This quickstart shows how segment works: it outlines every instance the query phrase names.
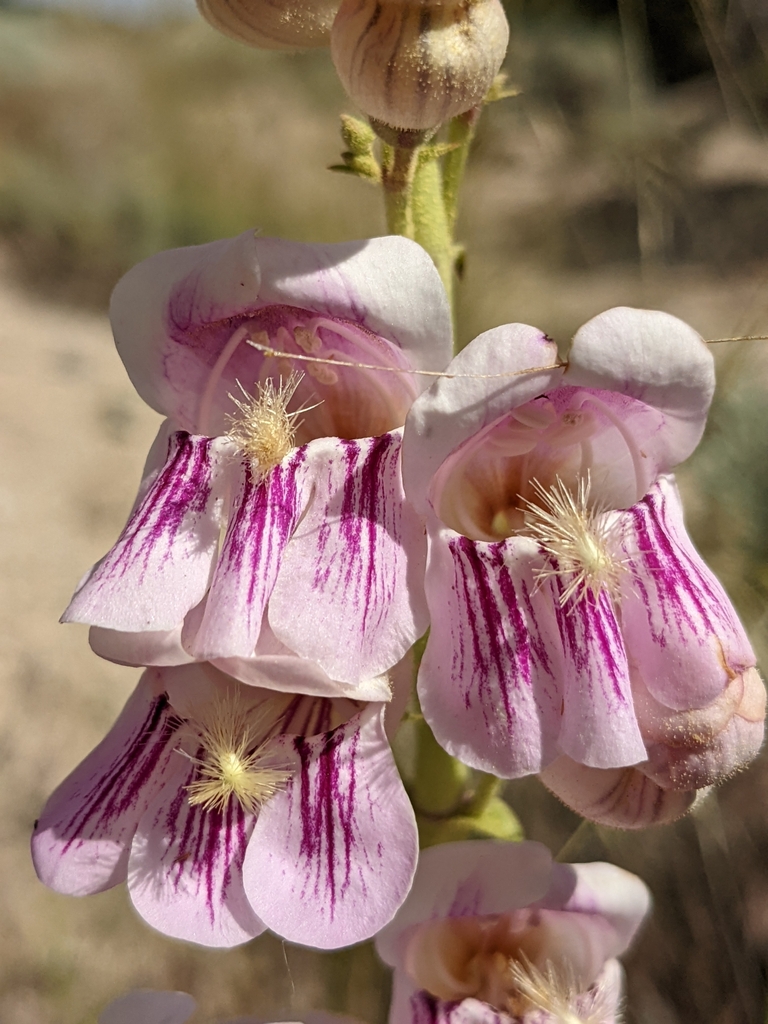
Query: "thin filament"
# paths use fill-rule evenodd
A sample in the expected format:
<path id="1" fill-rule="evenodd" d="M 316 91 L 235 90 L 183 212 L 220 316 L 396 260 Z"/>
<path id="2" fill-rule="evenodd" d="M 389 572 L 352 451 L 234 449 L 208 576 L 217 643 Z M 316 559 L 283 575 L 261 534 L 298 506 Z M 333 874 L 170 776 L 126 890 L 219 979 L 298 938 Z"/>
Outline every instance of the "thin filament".
<path id="1" fill-rule="evenodd" d="M 217 359 L 211 371 L 199 404 L 197 425 L 199 433 L 206 436 L 210 435 L 210 424 L 211 412 L 215 390 L 229 361 L 236 350 L 242 342 L 247 339 L 250 332 L 247 326 L 241 325 L 228 340 Z"/>

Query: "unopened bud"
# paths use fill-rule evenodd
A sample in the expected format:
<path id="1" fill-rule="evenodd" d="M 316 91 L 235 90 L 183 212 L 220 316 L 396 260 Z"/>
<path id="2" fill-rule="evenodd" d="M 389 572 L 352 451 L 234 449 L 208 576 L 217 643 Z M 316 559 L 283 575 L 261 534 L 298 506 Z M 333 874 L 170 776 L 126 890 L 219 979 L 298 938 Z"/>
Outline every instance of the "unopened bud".
<path id="1" fill-rule="evenodd" d="M 434 127 L 480 103 L 491 86 L 506 52 L 509 30 L 500 0 L 342 0 L 331 34 L 331 52 L 338 74 L 351 97 L 366 114 L 388 125 L 406 129 L 426 129 Z"/>
<path id="2" fill-rule="evenodd" d="M 205 19 L 215 28 L 231 38 L 255 47 L 270 49 L 301 49 L 328 45 L 330 32 L 338 5 L 338 0 L 197 0 L 198 9 Z"/>

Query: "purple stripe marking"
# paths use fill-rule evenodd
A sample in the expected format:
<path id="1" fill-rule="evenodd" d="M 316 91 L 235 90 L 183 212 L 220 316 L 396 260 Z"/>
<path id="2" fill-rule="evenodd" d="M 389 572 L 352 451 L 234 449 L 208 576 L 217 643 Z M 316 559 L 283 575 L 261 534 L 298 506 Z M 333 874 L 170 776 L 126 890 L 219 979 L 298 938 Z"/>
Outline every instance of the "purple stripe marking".
<path id="1" fill-rule="evenodd" d="M 740 635 L 741 629 L 729 602 L 715 580 L 674 540 L 675 526 L 668 521 L 666 503 L 663 493 L 652 491 L 640 502 L 628 510 L 637 539 L 639 551 L 629 561 L 634 584 L 646 609 L 652 639 L 662 648 L 667 642 L 664 631 L 654 628 L 654 607 L 658 610 L 665 628 L 674 628 L 682 636 L 686 627 L 695 635 L 701 635 L 701 623 L 710 633 L 717 634 L 724 624 Z M 654 602 L 646 582 L 652 580 L 656 600 Z"/>
<path id="2" fill-rule="evenodd" d="M 551 578 L 553 588 L 554 608 L 565 655 L 574 665 L 578 674 L 587 679 L 590 686 L 600 686 L 607 697 L 606 683 L 609 683 L 612 694 L 622 704 L 627 705 L 631 702 L 628 696 L 628 671 L 623 640 L 610 595 L 602 590 L 597 597 L 587 590 L 581 598 L 567 601 L 562 608 L 559 602 L 560 595 L 565 588 L 565 583 L 558 575 Z M 594 654 L 598 653 L 600 670 L 596 678 Z M 609 679 L 605 678 L 603 670 L 607 670 Z M 557 569 L 556 561 L 552 559 L 553 567 Z"/>
<path id="3" fill-rule="evenodd" d="M 172 857 L 168 870 L 168 882 L 176 892 L 183 890 L 184 876 L 190 874 L 196 878 L 198 894 L 202 887 L 209 923 L 213 926 L 233 879 L 241 876 L 247 843 L 247 823 L 250 818 L 236 799 L 230 798 L 224 810 L 206 809 L 199 805 L 190 806 L 185 788 L 198 774 L 194 767 L 170 804 L 162 822 L 164 833 L 172 840 L 163 858 Z M 202 758 L 205 752 L 201 747 L 195 756 Z"/>
<path id="4" fill-rule="evenodd" d="M 469 629 L 463 630 L 458 647 L 453 653 L 452 675 L 455 679 L 468 680 L 464 687 L 464 704 L 467 709 L 472 708 L 474 690 L 487 724 L 491 722 L 496 706 L 497 694 L 501 698 L 510 731 L 519 725 L 519 715 L 511 700 L 511 690 L 519 690 L 522 686 L 531 689 L 533 662 L 536 655 L 531 642 L 531 635 L 522 616 L 513 580 L 504 564 L 502 544 L 482 545 L 465 537 L 456 537 L 449 542 L 454 564 L 454 587 L 464 607 Z M 468 669 L 464 638 L 468 631 L 471 642 L 471 660 Z M 494 591 L 494 582 L 500 588 L 503 606 Z M 548 661 L 541 666 L 548 669 Z"/>
<path id="5" fill-rule="evenodd" d="M 160 550 L 160 546 L 164 541 L 163 563 L 170 559 L 174 543 L 188 514 L 199 515 L 204 513 L 209 501 L 211 486 L 211 438 L 193 438 L 184 430 L 170 437 L 166 462 L 141 504 L 129 521 L 113 548 L 96 570 L 98 584 L 122 578 L 135 561 L 143 562 L 139 583 L 148 569 L 151 556 Z"/>
<path id="6" fill-rule="evenodd" d="M 349 737 L 345 725 L 310 741 L 301 736 L 294 739 L 294 746 L 301 761 L 300 782 L 300 810 L 302 833 L 300 852 L 314 867 L 314 894 L 325 901 L 332 922 L 335 915 L 337 901 L 343 897 L 350 883 L 353 848 L 358 845 L 355 824 L 355 800 L 357 783 L 355 761 L 359 739 L 357 730 Z M 337 851 L 337 827 L 341 830 L 342 848 Z M 343 779 L 345 758 L 348 762 L 348 779 Z M 341 877 L 336 877 L 339 861 L 343 867 Z M 342 749 L 348 741 L 351 747 Z"/>
<path id="7" fill-rule="evenodd" d="M 243 463 L 244 475 L 236 509 L 230 520 L 221 555 L 220 562 L 225 570 L 248 574 L 247 601 L 251 603 L 264 578 L 276 573 L 281 553 L 295 527 L 299 512 L 299 491 L 297 485 L 297 473 L 306 458 L 305 450 L 301 448 L 295 451 L 288 460 L 274 467 L 265 479 L 255 478 L 249 465 Z"/>
<path id="8" fill-rule="evenodd" d="M 338 526 L 339 546 L 328 552 L 333 530 L 324 523 L 318 535 L 318 560 L 313 581 L 313 588 L 323 592 L 334 579 L 332 598 L 342 592 L 346 602 L 362 608 L 362 630 L 376 630 L 387 615 L 394 596 L 397 573 L 384 573 L 378 565 L 382 560 L 382 543 L 391 543 L 394 550 L 401 542 L 400 502 L 392 494 L 391 481 L 396 473 L 400 449 L 399 435 L 387 433 L 368 441 L 368 451 L 360 464 L 363 447 L 357 440 L 340 440 L 344 453 L 345 470 Z M 333 564 L 339 559 L 343 560 L 341 571 Z"/>
<path id="9" fill-rule="evenodd" d="M 71 836 L 61 852 L 64 856 L 74 843 L 93 838 L 114 838 L 115 826 L 121 818 L 136 810 L 145 789 L 150 783 L 176 732 L 165 693 L 164 694 L 152 701 L 141 724 L 135 730 L 117 759 L 91 784 L 91 788 L 78 797 L 80 808 L 71 818 L 53 826 L 60 836 Z"/>

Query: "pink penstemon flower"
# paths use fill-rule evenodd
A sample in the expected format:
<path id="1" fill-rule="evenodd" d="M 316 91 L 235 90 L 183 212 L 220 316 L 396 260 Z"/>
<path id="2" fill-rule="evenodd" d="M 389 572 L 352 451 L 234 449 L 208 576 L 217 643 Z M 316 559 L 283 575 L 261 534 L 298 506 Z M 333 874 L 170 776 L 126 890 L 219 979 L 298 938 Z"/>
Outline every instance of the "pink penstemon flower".
<path id="1" fill-rule="evenodd" d="M 657 312 L 616 308 L 593 319 L 576 333 L 566 364 L 560 363 L 554 343 L 535 328 L 517 324 L 500 327 L 477 338 L 447 368 L 455 377 L 440 380 L 414 403 L 404 431 L 404 477 L 407 496 L 427 518 L 430 549 L 425 583 L 432 626 L 419 677 L 420 704 L 440 743 L 463 761 L 506 778 L 539 771 L 548 786 L 581 813 L 610 824 L 637 826 L 683 814 L 700 788 L 724 777 L 753 757 L 762 742 L 765 695 L 748 639 L 724 591 L 694 549 L 684 529 L 679 498 L 670 470 L 689 455 L 701 437 L 714 387 L 712 356 L 698 334 L 676 318 Z"/>
<path id="2" fill-rule="evenodd" d="M 54 890 L 71 895 L 90 895 L 126 881 L 133 904 L 146 921 L 165 934 L 211 946 L 235 946 L 270 928 L 289 940 L 329 949 L 367 939 L 389 920 L 410 889 L 418 848 L 414 815 L 396 769 L 384 727 L 385 703 L 287 693 L 240 683 L 206 663 L 148 670 L 108 735 L 53 793 L 40 816 L 32 842 L 33 861 L 40 878 Z M 293 677 L 298 691 L 311 664 L 294 656 Z"/>
<path id="3" fill-rule="evenodd" d="M 381 675 L 399 660 L 428 624 L 422 586 L 425 551 L 422 521 L 404 501 L 400 473 L 401 428 L 411 404 L 425 384 L 413 369 L 442 370 L 450 354 L 450 319 L 445 294 L 434 266 L 420 247 L 400 237 L 321 247 L 261 238 L 250 231 L 236 238 L 158 254 L 133 269 L 116 287 L 110 311 L 117 348 L 141 397 L 168 418 L 150 454 L 134 511 L 116 544 L 83 580 L 63 618 L 93 624 L 92 645 L 103 656 L 134 664 L 175 664 L 204 659 L 232 668 L 224 659 L 252 659 L 266 624 L 282 650 L 315 660 L 333 679 L 353 684 Z"/>
<path id="4" fill-rule="evenodd" d="M 433 847 L 423 851 L 411 891 L 395 917 L 376 938 L 377 952 L 395 971 L 389 1024 L 615 1024 L 618 1019 L 623 974 L 616 958 L 626 950 L 649 909 L 649 892 L 640 879 L 610 864 L 555 864 L 544 846 L 529 842 L 515 844 L 473 841 Z"/>

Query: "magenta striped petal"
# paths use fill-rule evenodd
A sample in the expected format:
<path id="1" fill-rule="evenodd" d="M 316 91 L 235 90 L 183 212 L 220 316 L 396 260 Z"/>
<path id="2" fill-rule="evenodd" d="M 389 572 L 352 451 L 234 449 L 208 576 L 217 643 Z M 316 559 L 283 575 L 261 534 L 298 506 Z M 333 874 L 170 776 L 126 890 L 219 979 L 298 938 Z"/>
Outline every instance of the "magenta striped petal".
<path id="1" fill-rule="evenodd" d="M 215 570 L 201 623 L 195 635 L 184 643 L 187 648 L 199 660 L 252 656 L 259 636 L 263 614 L 279 571 L 282 556 L 309 497 L 309 482 L 304 473 L 305 449 L 301 448 L 291 453 L 261 481 L 244 463 L 240 487 L 232 509 L 226 534 Z"/>
<path id="2" fill-rule="evenodd" d="M 722 586 L 699 556 L 685 530 L 681 505 L 672 477 L 662 477 L 643 500 L 623 514 L 628 570 L 622 596 L 622 631 L 631 660 L 635 663 L 650 693 L 665 706 L 679 710 L 702 707 L 720 695 L 732 677 L 755 665 L 755 656 L 742 626 Z"/>
<path id="3" fill-rule="evenodd" d="M 520 538 L 500 544 L 474 542 L 430 520 L 430 551 L 426 585 L 432 616 L 431 630 L 419 674 L 419 694 L 423 711 L 439 742 L 452 754 L 471 766 L 508 778 L 536 772 L 555 755 L 561 703 L 559 639 L 549 596 L 537 591 L 532 568 L 541 562 L 534 542 Z"/>
<path id="4" fill-rule="evenodd" d="M 589 592 L 578 600 L 572 599 L 560 607 L 559 594 L 562 584 L 557 577 L 551 577 L 545 589 L 554 591 L 550 599 L 557 619 L 564 653 L 562 682 L 563 700 L 558 746 L 564 752 L 580 763 L 594 767 L 611 768 L 634 764 L 645 759 L 646 750 L 634 710 L 626 652 L 611 596 L 604 590 L 595 598 Z"/>
<path id="5" fill-rule="evenodd" d="M 139 821 L 153 797 L 184 763 L 174 752 L 176 738 L 168 702 L 154 673 L 145 673 L 116 722 L 105 738 L 67 778 L 50 797 L 39 819 L 32 841 L 32 855 L 37 874 L 44 883 L 57 891 L 71 895 L 86 895 L 112 887 L 125 879 L 129 848 Z"/>
<path id="6" fill-rule="evenodd" d="M 269 608 L 269 621 L 276 635 L 292 650 L 319 663 L 332 678 L 353 683 L 376 676 L 397 663 L 426 628 L 428 619 L 423 593 L 423 578 L 426 549 L 422 523 L 404 499 L 400 474 L 401 432 L 356 441 L 331 439 L 315 442 L 307 447 L 315 490 L 313 501 L 286 549 Z"/>
<path id="7" fill-rule="evenodd" d="M 171 630 L 182 621 L 186 613 L 202 599 L 207 588 L 219 534 L 219 523 L 215 513 L 217 464 L 214 442 L 209 438 L 178 432 L 170 437 L 166 462 L 130 518 L 114 547 L 91 571 L 79 587 L 62 619 L 131 632 Z"/>
<path id="8" fill-rule="evenodd" d="M 393 915 L 410 889 L 419 846 L 413 812 L 398 774 L 384 730 L 382 705 L 371 705 L 347 723 L 327 733 L 312 737 L 286 737 L 281 741 L 286 757 L 297 767 L 289 785 L 264 806 L 256 824 L 243 867 L 244 884 L 252 907 L 267 926 L 288 940 L 321 948 L 335 948 L 371 938 Z"/>
<path id="9" fill-rule="evenodd" d="M 208 946 L 231 947 L 247 941 L 264 931 L 265 927 L 254 914 L 243 891 L 241 871 L 249 836 L 253 827 L 253 816 L 245 813 L 237 800 L 231 799 L 223 811 L 204 809 L 199 805 L 190 806 L 184 787 L 194 780 L 197 768 L 187 761 L 187 771 L 177 786 L 164 788 L 146 810 L 138 826 L 128 865 L 128 886 L 133 904 L 145 921 L 165 934 Z"/>

